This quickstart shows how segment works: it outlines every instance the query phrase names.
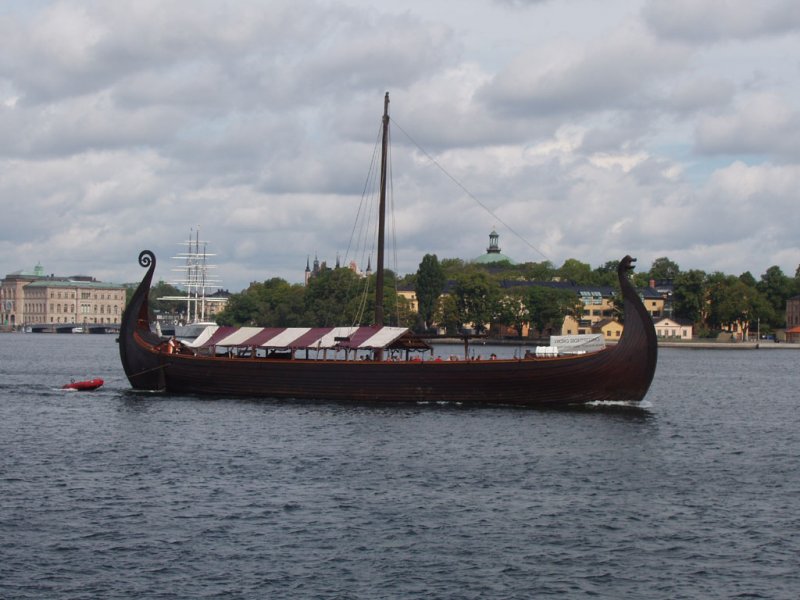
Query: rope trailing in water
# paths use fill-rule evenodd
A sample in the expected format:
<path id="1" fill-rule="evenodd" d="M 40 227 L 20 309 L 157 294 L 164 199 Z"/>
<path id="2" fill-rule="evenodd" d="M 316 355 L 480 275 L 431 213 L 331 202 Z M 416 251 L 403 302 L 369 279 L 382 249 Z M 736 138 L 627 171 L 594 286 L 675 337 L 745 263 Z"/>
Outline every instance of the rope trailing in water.
<path id="1" fill-rule="evenodd" d="M 158 366 L 138 372 L 129 376 L 130 377 L 135 377 L 152 372 L 159 369 L 163 369 L 167 366 L 165 365 L 158 365 Z"/>

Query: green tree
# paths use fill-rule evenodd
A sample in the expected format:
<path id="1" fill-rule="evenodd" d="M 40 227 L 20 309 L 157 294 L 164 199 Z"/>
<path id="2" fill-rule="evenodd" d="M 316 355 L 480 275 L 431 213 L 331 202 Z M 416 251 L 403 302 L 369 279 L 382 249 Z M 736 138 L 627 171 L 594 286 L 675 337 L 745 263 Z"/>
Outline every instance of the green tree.
<path id="1" fill-rule="evenodd" d="M 552 281 L 555 276 L 557 271 L 550 261 L 544 261 L 540 262 L 529 262 L 518 265 L 518 272 L 521 278 L 528 281 L 540 281 L 545 282 Z"/>
<path id="2" fill-rule="evenodd" d="M 515 329 L 518 336 L 522 336 L 524 325 L 530 321 L 530 314 L 527 306 L 524 300 L 527 290 L 525 288 L 513 287 L 498 299 L 496 321 L 501 324 Z"/>
<path id="3" fill-rule="evenodd" d="M 387 269 L 384 274 L 383 304 L 384 308 L 384 324 L 394 326 L 414 326 L 415 316 L 411 314 L 410 306 L 406 298 L 397 294 L 398 285 L 395 273 Z M 356 322 L 364 323 L 373 322 L 375 307 L 375 298 L 376 276 L 372 275 L 368 281 L 368 289 L 366 301 L 363 305 L 363 310 L 356 315 Z"/>
<path id="4" fill-rule="evenodd" d="M 656 280 L 673 280 L 681 273 L 678 264 L 666 257 L 661 257 L 654 260 L 649 271 L 649 277 Z"/>
<path id="5" fill-rule="evenodd" d="M 743 283 L 749 287 L 755 288 L 757 286 L 757 282 L 753 276 L 748 270 L 739 276 L 739 280 Z"/>
<path id="6" fill-rule="evenodd" d="M 523 298 L 530 316 L 530 325 L 542 334 L 560 330 L 563 324 L 564 318 L 568 315 L 580 318 L 583 310 L 583 304 L 572 291 L 541 286 L 531 286 Z"/>
<path id="7" fill-rule="evenodd" d="M 444 327 L 448 334 L 457 334 L 462 324 L 454 296 L 450 294 L 446 294 L 441 299 L 437 307 L 435 314 L 435 321 L 440 327 Z"/>
<path id="8" fill-rule="evenodd" d="M 593 285 L 593 280 L 591 266 L 587 263 L 583 263 L 573 258 L 568 258 L 558 270 L 558 275 L 564 280 L 568 280 L 580 285 Z"/>
<path id="9" fill-rule="evenodd" d="M 706 273 L 700 270 L 690 270 L 677 275 L 674 281 L 673 298 L 673 307 L 675 316 L 688 319 L 697 324 L 701 324 L 705 322 L 707 306 L 706 301 Z"/>
<path id="10" fill-rule="evenodd" d="M 746 324 L 749 323 L 752 310 L 752 297 L 756 292 L 755 288 L 750 288 L 735 276 L 715 272 L 707 278 L 707 293 L 709 302 L 708 323 L 713 329 L 721 329 L 731 327 L 735 325 L 737 329 L 746 329 Z"/>
<path id="11" fill-rule="evenodd" d="M 150 309 L 153 313 L 166 314 L 170 315 L 176 320 L 186 319 L 186 313 L 187 305 L 186 301 L 176 300 L 159 300 L 159 298 L 171 296 L 187 296 L 186 292 L 160 279 L 157 283 L 150 288 L 149 297 L 150 301 L 149 303 Z"/>
<path id="12" fill-rule="evenodd" d="M 445 275 L 436 255 L 426 254 L 419 266 L 416 277 L 416 294 L 419 310 L 425 329 L 429 327 L 432 322 L 445 282 Z"/>
<path id="13" fill-rule="evenodd" d="M 456 278 L 453 293 L 459 317 L 460 324 L 471 322 L 478 333 L 485 329 L 485 324 L 493 320 L 497 311 L 497 303 L 500 297 L 500 289 L 499 284 L 483 271 L 461 274 Z"/>
<path id="14" fill-rule="evenodd" d="M 613 261 L 608 261 L 601 266 L 596 268 L 592 273 L 593 277 L 593 284 L 600 286 L 619 286 L 617 272 L 617 270 L 619 263 L 618 259 Z"/>
<path id="15" fill-rule="evenodd" d="M 239 294 L 232 294 L 225 309 L 217 318 L 217 322 L 222 325 L 287 327 L 303 325 L 304 315 L 304 288 L 300 285 L 293 285 L 280 278 L 274 278 L 261 283 L 253 283 L 245 290 Z"/>
<path id="16" fill-rule="evenodd" d="M 785 316 L 786 300 L 791 297 L 794 290 L 794 285 L 792 280 L 782 272 L 779 266 L 770 266 L 762 276 L 757 285 L 757 289 L 763 294 L 772 307 L 774 321 L 770 324 L 776 327 L 782 326 L 785 321 Z"/>
<path id="17" fill-rule="evenodd" d="M 232 294 L 227 303 L 224 310 L 217 315 L 217 323 L 221 325 L 232 326 L 256 326 L 258 318 L 259 306 L 256 295 L 253 290 L 255 284 L 251 284 L 249 288 L 239 293 Z"/>
<path id="18" fill-rule="evenodd" d="M 322 327 L 358 322 L 368 313 L 368 304 L 374 308 L 374 298 L 370 297 L 369 280 L 362 279 L 355 273 L 349 269 L 339 269 L 322 270 L 318 275 L 310 279 L 306 288 L 304 298 L 304 307 L 308 325 Z"/>
<path id="19" fill-rule="evenodd" d="M 466 267 L 465 263 L 462 259 L 454 258 L 445 258 L 440 261 L 440 265 L 444 273 L 447 280 L 453 279 L 464 271 Z"/>

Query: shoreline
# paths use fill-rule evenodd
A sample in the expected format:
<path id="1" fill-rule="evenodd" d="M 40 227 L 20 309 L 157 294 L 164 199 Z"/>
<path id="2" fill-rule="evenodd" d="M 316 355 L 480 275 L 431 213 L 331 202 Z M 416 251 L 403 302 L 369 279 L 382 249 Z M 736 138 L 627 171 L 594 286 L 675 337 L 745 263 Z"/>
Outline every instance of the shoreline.
<path id="1" fill-rule="evenodd" d="M 800 350 L 800 343 L 777 342 L 766 340 L 761 342 L 729 342 L 707 341 L 658 341 L 658 348 L 664 348 L 727 350 Z M 501 346 L 522 346 L 526 347 L 547 346 L 546 340 L 477 338 L 470 340 L 469 346 L 484 346 L 488 345 Z M 459 338 L 451 337 L 435 338 L 422 338 L 426 343 L 443 346 L 464 346 L 464 340 Z M 21 333 L 17 331 L 9 331 L 0 329 L 0 334 L 6 334 Z M 614 345 L 617 341 L 606 341 L 606 345 Z M 113 334 L 104 332 L 105 336 Z"/>
<path id="2" fill-rule="evenodd" d="M 725 350 L 784 350 L 800 349 L 800 343 L 793 343 L 766 341 L 759 342 L 728 342 L 706 341 L 685 341 L 681 342 L 669 341 L 658 341 L 658 348 L 702 349 Z M 469 346 L 484 346 L 488 345 L 503 346 L 533 346 L 546 345 L 543 340 L 539 341 L 522 339 L 518 340 L 504 339 L 479 338 L 469 340 Z M 426 343 L 437 345 L 455 345 L 463 347 L 464 343 L 463 339 L 451 337 L 444 338 L 423 338 Z M 607 345 L 615 345 L 615 341 L 610 342 L 606 341 Z"/>

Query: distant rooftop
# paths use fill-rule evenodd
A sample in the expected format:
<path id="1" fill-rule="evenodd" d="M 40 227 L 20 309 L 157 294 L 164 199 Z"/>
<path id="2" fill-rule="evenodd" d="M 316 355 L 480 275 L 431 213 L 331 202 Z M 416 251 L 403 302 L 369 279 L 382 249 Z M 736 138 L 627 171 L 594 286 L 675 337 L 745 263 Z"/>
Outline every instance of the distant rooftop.
<path id="1" fill-rule="evenodd" d="M 101 282 L 88 275 L 55 276 L 54 274 L 47 275 L 42 265 L 38 262 L 32 271 L 22 269 L 5 275 L 5 279 L 14 280 L 27 280 L 32 281 L 25 286 L 42 287 L 75 287 L 103 289 L 124 289 L 123 285 Z"/>
<path id="2" fill-rule="evenodd" d="M 48 278 L 38 280 L 31 283 L 25 287 L 43 287 L 66 288 L 73 288 L 78 287 L 82 288 L 107 289 L 125 289 L 125 285 L 108 283 L 97 281 L 87 281 L 83 279 L 63 279 L 65 278 L 53 279 Z"/>

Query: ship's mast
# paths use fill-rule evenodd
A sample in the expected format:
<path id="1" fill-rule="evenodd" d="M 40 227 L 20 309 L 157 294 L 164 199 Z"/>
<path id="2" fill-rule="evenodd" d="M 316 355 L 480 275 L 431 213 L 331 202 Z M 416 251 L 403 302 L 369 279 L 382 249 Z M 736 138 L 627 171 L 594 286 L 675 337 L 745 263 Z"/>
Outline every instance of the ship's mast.
<path id="1" fill-rule="evenodd" d="M 384 322 L 383 290 L 384 284 L 384 242 L 385 220 L 386 190 L 387 168 L 388 139 L 389 117 L 388 111 L 389 103 L 389 93 L 386 91 L 384 105 L 381 160 L 379 218 L 377 260 L 376 283 L 375 312 L 375 326 L 383 326 Z"/>
<path id="2" fill-rule="evenodd" d="M 165 296 L 157 299 L 162 300 L 177 300 L 186 302 L 186 323 L 203 322 L 206 317 L 206 308 L 209 304 L 218 302 L 214 299 L 206 297 L 206 289 L 221 282 L 217 279 L 209 276 L 208 270 L 217 266 L 207 264 L 207 257 L 216 255 L 207 253 L 207 244 L 205 240 L 201 251 L 199 236 L 199 225 L 196 231 L 191 228 L 189 239 L 180 244 L 187 247 L 188 252 L 182 252 L 172 258 L 184 261 L 185 266 L 181 268 L 174 268 L 173 271 L 180 271 L 184 276 L 172 282 L 186 289 L 185 296 Z"/>

